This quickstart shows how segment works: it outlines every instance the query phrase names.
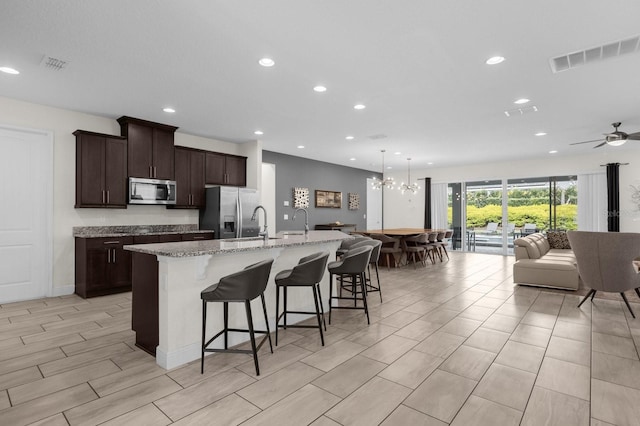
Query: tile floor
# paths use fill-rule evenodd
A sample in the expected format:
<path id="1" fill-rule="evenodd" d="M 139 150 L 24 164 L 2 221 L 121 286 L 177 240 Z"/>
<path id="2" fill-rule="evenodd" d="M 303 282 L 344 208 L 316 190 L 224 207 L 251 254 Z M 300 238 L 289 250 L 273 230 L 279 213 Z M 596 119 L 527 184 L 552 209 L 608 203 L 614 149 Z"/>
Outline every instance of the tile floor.
<path id="1" fill-rule="evenodd" d="M 158 367 L 153 358 L 136 348 L 130 325 L 130 293 L 85 300 L 71 296 L 0 305 L 0 425 L 40 424 L 53 425 L 163 425 L 167 424 L 246 425 L 445 425 L 625 425 L 640 424 L 640 319 L 633 320 L 620 301 L 600 299 L 576 309 L 580 296 L 570 293 L 514 286 L 511 278 L 512 258 L 471 253 L 451 253 L 451 261 L 414 269 L 381 270 L 384 303 L 380 303 L 377 293 L 369 295 L 372 324 L 368 326 L 361 311 L 335 311 L 323 348 L 316 329 L 288 329 L 272 355 L 265 346 L 260 354 L 261 376 L 256 378 L 252 358 L 241 354 L 217 354 L 207 357 L 204 376 L 200 374 L 198 362 L 168 372 Z M 634 309 L 640 314 L 640 300 L 633 298 Z"/>

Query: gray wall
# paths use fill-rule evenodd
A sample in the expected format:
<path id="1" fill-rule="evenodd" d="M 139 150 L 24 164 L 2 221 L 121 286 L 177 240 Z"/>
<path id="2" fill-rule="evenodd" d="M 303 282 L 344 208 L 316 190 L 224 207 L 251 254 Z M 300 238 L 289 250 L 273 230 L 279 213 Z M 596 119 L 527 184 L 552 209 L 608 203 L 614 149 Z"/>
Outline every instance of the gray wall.
<path id="1" fill-rule="evenodd" d="M 267 151 L 262 152 L 262 162 L 276 165 L 276 231 L 304 230 L 304 213 L 299 213 L 295 222 L 291 220 L 295 209 L 293 205 L 293 187 L 303 187 L 309 189 L 309 226 L 312 231 L 316 224 L 325 224 L 339 221 L 343 223 L 356 224 L 358 230 L 366 230 L 366 212 L 367 178 L 374 177 L 381 178 L 381 174 L 360 169 L 353 168 Z M 325 190 L 342 192 L 342 208 L 315 208 L 315 190 Z M 360 197 L 360 206 L 358 210 L 348 210 L 348 193 L 357 193 Z M 283 220 L 285 214 L 289 214 L 289 220 Z M 284 206 L 284 201 L 289 201 L 289 207 Z"/>

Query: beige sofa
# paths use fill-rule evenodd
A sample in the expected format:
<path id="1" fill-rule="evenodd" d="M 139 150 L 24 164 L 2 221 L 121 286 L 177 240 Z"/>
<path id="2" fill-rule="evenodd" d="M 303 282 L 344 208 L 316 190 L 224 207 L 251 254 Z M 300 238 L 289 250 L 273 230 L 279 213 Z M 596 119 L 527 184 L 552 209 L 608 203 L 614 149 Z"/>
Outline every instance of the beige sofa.
<path id="1" fill-rule="evenodd" d="M 513 275 L 514 283 L 527 285 L 556 288 L 577 290 L 579 285 L 579 276 L 576 264 L 576 259 L 571 249 L 551 249 L 546 237 L 540 233 L 536 233 L 516 239 L 514 243 L 516 262 L 513 267 Z"/>

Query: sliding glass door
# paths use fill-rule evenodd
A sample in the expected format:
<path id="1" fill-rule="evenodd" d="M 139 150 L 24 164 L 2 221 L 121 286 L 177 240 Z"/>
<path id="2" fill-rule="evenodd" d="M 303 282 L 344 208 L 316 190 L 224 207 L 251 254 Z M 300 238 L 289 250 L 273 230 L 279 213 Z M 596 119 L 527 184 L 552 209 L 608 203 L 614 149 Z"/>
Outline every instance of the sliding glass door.
<path id="1" fill-rule="evenodd" d="M 570 230 L 577 229 L 577 176 L 555 176 L 547 177 L 477 181 L 449 184 L 449 227 L 455 230 L 454 249 L 497 254 L 513 254 L 513 245 L 516 238 L 535 232 L 545 232 L 549 230 Z"/>

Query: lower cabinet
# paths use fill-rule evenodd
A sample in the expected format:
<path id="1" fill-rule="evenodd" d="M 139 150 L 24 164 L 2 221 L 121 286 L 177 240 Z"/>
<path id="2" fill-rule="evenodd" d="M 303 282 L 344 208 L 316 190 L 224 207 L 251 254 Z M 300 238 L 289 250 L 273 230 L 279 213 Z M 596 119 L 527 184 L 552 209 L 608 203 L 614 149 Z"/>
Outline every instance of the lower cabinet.
<path id="1" fill-rule="evenodd" d="M 122 246 L 133 244 L 133 237 L 120 237 L 116 238 L 76 238 L 75 253 L 76 260 L 75 271 L 76 293 L 84 298 L 127 291 L 131 290 L 131 253 L 124 250 Z"/>
<path id="2" fill-rule="evenodd" d="M 213 233 L 197 233 L 129 236 L 114 238 L 75 238 L 75 293 L 84 298 L 92 297 L 128 291 L 132 290 L 132 252 L 123 249 L 124 245 L 155 243 L 162 243 L 213 239 Z M 157 286 L 157 262 L 153 264 L 156 277 L 155 281 Z"/>

